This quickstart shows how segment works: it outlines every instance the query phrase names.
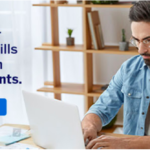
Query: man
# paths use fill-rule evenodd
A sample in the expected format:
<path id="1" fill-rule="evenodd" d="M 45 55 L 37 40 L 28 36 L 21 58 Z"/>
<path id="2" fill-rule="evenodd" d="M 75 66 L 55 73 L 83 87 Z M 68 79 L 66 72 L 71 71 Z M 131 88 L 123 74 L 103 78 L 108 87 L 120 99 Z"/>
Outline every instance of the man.
<path id="1" fill-rule="evenodd" d="M 131 28 L 132 34 L 131 41 L 137 48 L 140 55 L 133 57 L 125 62 L 123 64 L 116 74 L 112 79 L 106 91 L 100 96 L 98 100 L 89 110 L 84 118 L 82 122 L 82 126 L 85 142 L 87 138 L 89 141 L 87 148 L 90 149 L 98 148 L 100 147 L 108 149 L 122 148 L 126 149 L 131 148 L 150 148 L 150 136 L 143 136 L 146 135 L 150 135 L 150 105 L 149 107 L 150 99 L 150 1 L 138 1 L 134 5 L 130 10 L 129 17 L 131 21 Z M 110 122 L 118 112 L 122 104 L 124 104 L 124 119 L 123 126 L 124 134 L 135 135 L 140 135 L 136 137 L 126 138 L 122 138 L 106 136 L 101 136 L 97 138 L 97 133 L 101 131 L 102 127 Z"/>

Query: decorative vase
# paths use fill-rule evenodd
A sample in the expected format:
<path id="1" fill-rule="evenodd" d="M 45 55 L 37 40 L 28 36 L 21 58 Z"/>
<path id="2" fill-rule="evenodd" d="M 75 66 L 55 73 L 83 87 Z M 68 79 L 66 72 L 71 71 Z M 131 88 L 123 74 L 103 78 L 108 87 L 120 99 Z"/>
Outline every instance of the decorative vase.
<path id="1" fill-rule="evenodd" d="M 66 38 L 67 45 L 69 46 L 73 46 L 74 44 L 74 38 L 70 37 Z"/>
<path id="2" fill-rule="evenodd" d="M 122 51 L 127 51 L 129 47 L 129 42 L 120 42 L 119 45 L 119 49 Z"/>

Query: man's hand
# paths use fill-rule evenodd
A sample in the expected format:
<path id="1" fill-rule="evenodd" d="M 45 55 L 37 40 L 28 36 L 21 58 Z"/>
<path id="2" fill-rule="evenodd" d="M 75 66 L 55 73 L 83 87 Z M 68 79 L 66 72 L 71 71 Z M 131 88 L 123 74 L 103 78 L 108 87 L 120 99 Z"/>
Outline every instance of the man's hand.
<path id="1" fill-rule="evenodd" d="M 119 137 L 116 137 L 103 135 L 89 142 L 87 146 L 85 147 L 88 149 L 95 149 L 99 148 L 104 149 L 128 149 L 133 147 L 131 146 L 135 146 L 133 144 L 135 140 L 134 139 L 136 138 L 132 137 L 128 138 L 124 137 L 123 138 Z"/>
<path id="2" fill-rule="evenodd" d="M 90 126 L 92 127 L 84 128 L 82 129 L 84 137 L 84 141 L 86 144 L 86 139 L 88 139 L 90 141 L 96 138 L 97 138 L 97 130 L 94 126 Z"/>
<path id="3" fill-rule="evenodd" d="M 100 118 L 95 114 L 90 114 L 86 115 L 82 122 L 82 129 L 84 137 L 84 140 L 85 144 L 87 139 L 90 141 L 96 138 L 97 137 L 97 133 L 101 130 L 101 126 L 102 127 Z"/>

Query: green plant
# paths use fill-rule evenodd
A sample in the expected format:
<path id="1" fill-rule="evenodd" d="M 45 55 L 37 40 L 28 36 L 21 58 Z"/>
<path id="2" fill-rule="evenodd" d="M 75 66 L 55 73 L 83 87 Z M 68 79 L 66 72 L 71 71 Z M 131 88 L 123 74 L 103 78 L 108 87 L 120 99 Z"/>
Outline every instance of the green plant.
<path id="1" fill-rule="evenodd" d="M 69 36 L 70 37 L 71 37 L 73 30 L 74 29 L 68 29 L 68 32 L 67 32 Z"/>
<path id="2" fill-rule="evenodd" d="M 126 42 L 125 29 L 122 29 L 122 42 Z"/>
<path id="3" fill-rule="evenodd" d="M 114 1 L 110 1 L 102 0 L 92 0 L 90 1 L 94 4 L 114 4 L 118 2 L 118 0 Z"/>
<path id="4" fill-rule="evenodd" d="M 103 127 L 103 129 L 107 129 L 112 127 L 115 123 L 117 119 L 117 114 L 111 121 L 110 123 Z"/>

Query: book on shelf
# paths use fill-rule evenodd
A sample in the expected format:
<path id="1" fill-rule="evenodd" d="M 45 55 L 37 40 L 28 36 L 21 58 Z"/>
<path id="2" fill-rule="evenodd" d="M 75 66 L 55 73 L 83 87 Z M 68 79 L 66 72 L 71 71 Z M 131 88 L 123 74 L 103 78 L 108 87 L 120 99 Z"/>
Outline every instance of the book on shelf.
<path id="1" fill-rule="evenodd" d="M 99 17 L 98 11 L 91 11 L 93 12 L 88 12 L 88 19 L 90 31 L 94 47 L 95 50 L 96 48 L 96 50 L 104 48 L 104 43 L 102 31 Z"/>
<path id="2" fill-rule="evenodd" d="M 91 16 L 93 16 L 91 12 L 89 12 L 88 15 L 88 19 L 90 30 L 91 35 L 94 47 L 94 49 L 98 50 L 98 45 L 96 37 L 95 29 L 94 28 L 93 17 Z"/>
<path id="3" fill-rule="evenodd" d="M 97 25 L 96 24 L 95 31 L 96 29 L 96 34 L 98 42 L 98 45 L 99 49 L 103 49 L 104 47 L 104 42 L 103 35 L 102 31 L 101 24 Z"/>

